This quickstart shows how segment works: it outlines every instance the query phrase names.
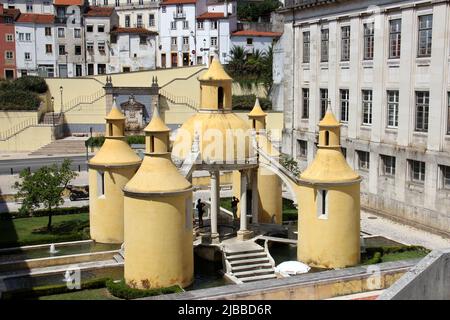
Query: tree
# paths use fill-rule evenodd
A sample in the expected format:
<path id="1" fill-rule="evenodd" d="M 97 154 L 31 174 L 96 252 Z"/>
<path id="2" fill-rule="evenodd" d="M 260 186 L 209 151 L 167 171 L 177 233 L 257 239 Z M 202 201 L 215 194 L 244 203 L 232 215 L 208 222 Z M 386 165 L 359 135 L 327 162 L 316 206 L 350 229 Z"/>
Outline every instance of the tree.
<path id="1" fill-rule="evenodd" d="M 269 48 L 262 59 L 263 68 L 261 78 L 264 85 L 268 94 L 270 94 L 273 84 L 273 46 L 270 46 Z"/>
<path id="2" fill-rule="evenodd" d="M 233 74 L 237 74 L 241 73 L 245 71 L 246 56 L 245 49 L 241 46 L 237 46 L 235 45 L 231 48 L 230 53 L 230 60 L 228 64 L 229 69 Z"/>
<path id="3" fill-rule="evenodd" d="M 47 230 L 51 232 L 52 226 L 52 210 L 57 208 L 64 203 L 63 193 L 69 182 L 77 176 L 78 174 L 70 169 L 71 161 L 66 158 L 61 165 L 54 164 L 50 166 L 46 166 L 42 167 L 33 173 L 26 169 L 20 173 L 20 181 L 15 182 L 13 188 L 17 189 L 16 199 L 21 199 L 23 202 L 19 212 L 29 212 L 41 207 L 42 206 L 48 210 L 48 221 Z"/>
<path id="4" fill-rule="evenodd" d="M 295 160 L 291 157 L 285 154 L 283 154 L 280 159 L 280 164 L 295 176 L 298 177 L 300 173 L 300 170 L 297 161 Z"/>

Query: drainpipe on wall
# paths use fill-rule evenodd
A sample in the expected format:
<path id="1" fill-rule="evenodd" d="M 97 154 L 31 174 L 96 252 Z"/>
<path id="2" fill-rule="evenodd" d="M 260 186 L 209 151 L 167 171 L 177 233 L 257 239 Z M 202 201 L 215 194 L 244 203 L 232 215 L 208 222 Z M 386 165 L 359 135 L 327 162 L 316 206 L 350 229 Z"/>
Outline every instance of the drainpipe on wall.
<path id="1" fill-rule="evenodd" d="M 291 113 L 292 121 L 291 146 L 291 154 L 293 158 L 294 156 L 294 141 L 295 119 L 295 60 L 296 62 L 295 55 L 295 10 L 296 9 L 292 8 L 292 35 L 293 39 L 292 44 L 292 109 Z"/>

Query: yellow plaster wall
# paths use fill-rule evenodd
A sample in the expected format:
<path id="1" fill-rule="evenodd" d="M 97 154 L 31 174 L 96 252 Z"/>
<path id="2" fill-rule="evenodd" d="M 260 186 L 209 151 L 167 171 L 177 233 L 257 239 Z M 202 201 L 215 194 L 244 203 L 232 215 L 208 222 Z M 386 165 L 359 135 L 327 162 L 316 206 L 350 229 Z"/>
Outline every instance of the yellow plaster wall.
<path id="1" fill-rule="evenodd" d="M 123 193 L 122 189 L 136 172 L 137 166 L 131 166 L 122 168 L 110 168 L 105 171 L 104 179 L 105 181 L 105 195 L 98 197 L 97 169 L 89 168 L 89 190 L 90 220 L 90 230 L 91 238 L 96 241 L 102 243 L 123 243 L 124 237 L 124 206 Z"/>
<path id="2" fill-rule="evenodd" d="M 186 221 L 186 204 L 192 205 L 192 192 L 186 192 L 175 196 L 168 196 L 145 198 L 137 198 L 125 197 L 125 259 L 124 274 L 126 282 L 130 285 L 134 284 L 139 288 L 144 288 L 147 281 L 151 288 L 161 288 L 178 284 L 183 287 L 189 286 L 193 280 L 193 260 L 192 221 Z"/>
<path id="3" fill-rule="evenodd" d="M 29 127 L 6 140 L 0 140 L 0 150 L 10 152 L 33 151 L 51 142 L 52 140 L 52 126 L 33 126 Z"/>
<path id="4" fill-rule="evenodd" d="M 298 231 L 299 237 L 299 245 L 297 251 L 298 260 L 312 266 L 327 268 L 342 268 L 357 265 L 360 260 L 360 212 L 359 183 L 347 186 L 341 186 L 327 187 L 328 193 L 328 219 L 319 219 L 316 207 L 316 188 L 305 186 L 298 186 L 299 208 L 299 216 L 301 220 Z"/>

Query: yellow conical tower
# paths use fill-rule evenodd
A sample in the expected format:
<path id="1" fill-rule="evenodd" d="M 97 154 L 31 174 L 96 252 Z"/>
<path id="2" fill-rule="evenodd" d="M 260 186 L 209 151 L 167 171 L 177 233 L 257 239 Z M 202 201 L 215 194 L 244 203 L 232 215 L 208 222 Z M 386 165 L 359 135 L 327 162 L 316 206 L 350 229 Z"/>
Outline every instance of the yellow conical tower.
<path id="1" fill-rule="evenodd" d="M 104 144 L 94 157 L 89 162 L 89 194 L 90 216 L 90 230 L 91 238 L 96 241 L 102 243 L 123 243 L 124 224 L 123 217 L 123 195 L 122 188 L 129 181 L 136 171 L 141 161 L 138 155 L 133 151 L 125 140 L 124 132 L 125 118 L 121 111 L 117 107 L 115 99 L 110 113 L 106 117 L 106 131 Z"/>
<path id="2" fill-rule="evenodd" d="M 126 282 L 139 288 L 162 288 L 178 284 L 183 287 L 189 286 L 193 280 L 192 201 L 192 186 L 179 172 L 171 160 L 169 149 L 169 130 L 160 117 L 156 107 L 151 121 L 145 129 L 146 149 L 144 159 L 140 168 L 124 188 L 125 197 L 124 206 L 125 232 L 125 259 L 124 274 Z"/>
<path id="3" fill-rule="evenodd" d="M 266 126 L 266 121 L 267 113 L 264 112 L 261 107 L 259 101 L 259 99 L 257 98 L 254 106 L 250 113 L 248 115 L 250 122 L 251 128 L 257 131 L 257 133 L 261 130 L 265 130 Z"/>
<path id="4" fill-rule="evenodd" d="M 351 169 L 342 154 L 340 143 L 340 124 L 336 119 L 329 106 L 324 118 L 319 122 L 319 141 L 317 153 L 313 161 L 300 176 L 299 197 L 299 226 L 298 231 L 299 237 L 298 254 L 298 260 L 312 266 L 322 268 L 342 268 L 357 265 L 360 260 L 360 176 Z"/>

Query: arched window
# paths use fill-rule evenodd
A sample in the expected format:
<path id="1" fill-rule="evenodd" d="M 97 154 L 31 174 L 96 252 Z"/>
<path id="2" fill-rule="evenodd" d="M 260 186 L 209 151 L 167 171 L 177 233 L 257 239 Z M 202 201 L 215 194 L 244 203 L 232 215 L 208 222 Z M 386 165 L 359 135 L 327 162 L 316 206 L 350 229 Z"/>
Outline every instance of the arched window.
<path id="1" fill-rule="evenodd" d="M 218 109 L 223 109 L 223 104 L 224 96 L 223 87 L 219 87 L 218 90 Z"/>
<path id="2" fill-rule="evenodd" d="M 329 144 L 329 131 L 327 131 L 329 130 L 325 131 L 325 145 L 328 146 Z"/>

